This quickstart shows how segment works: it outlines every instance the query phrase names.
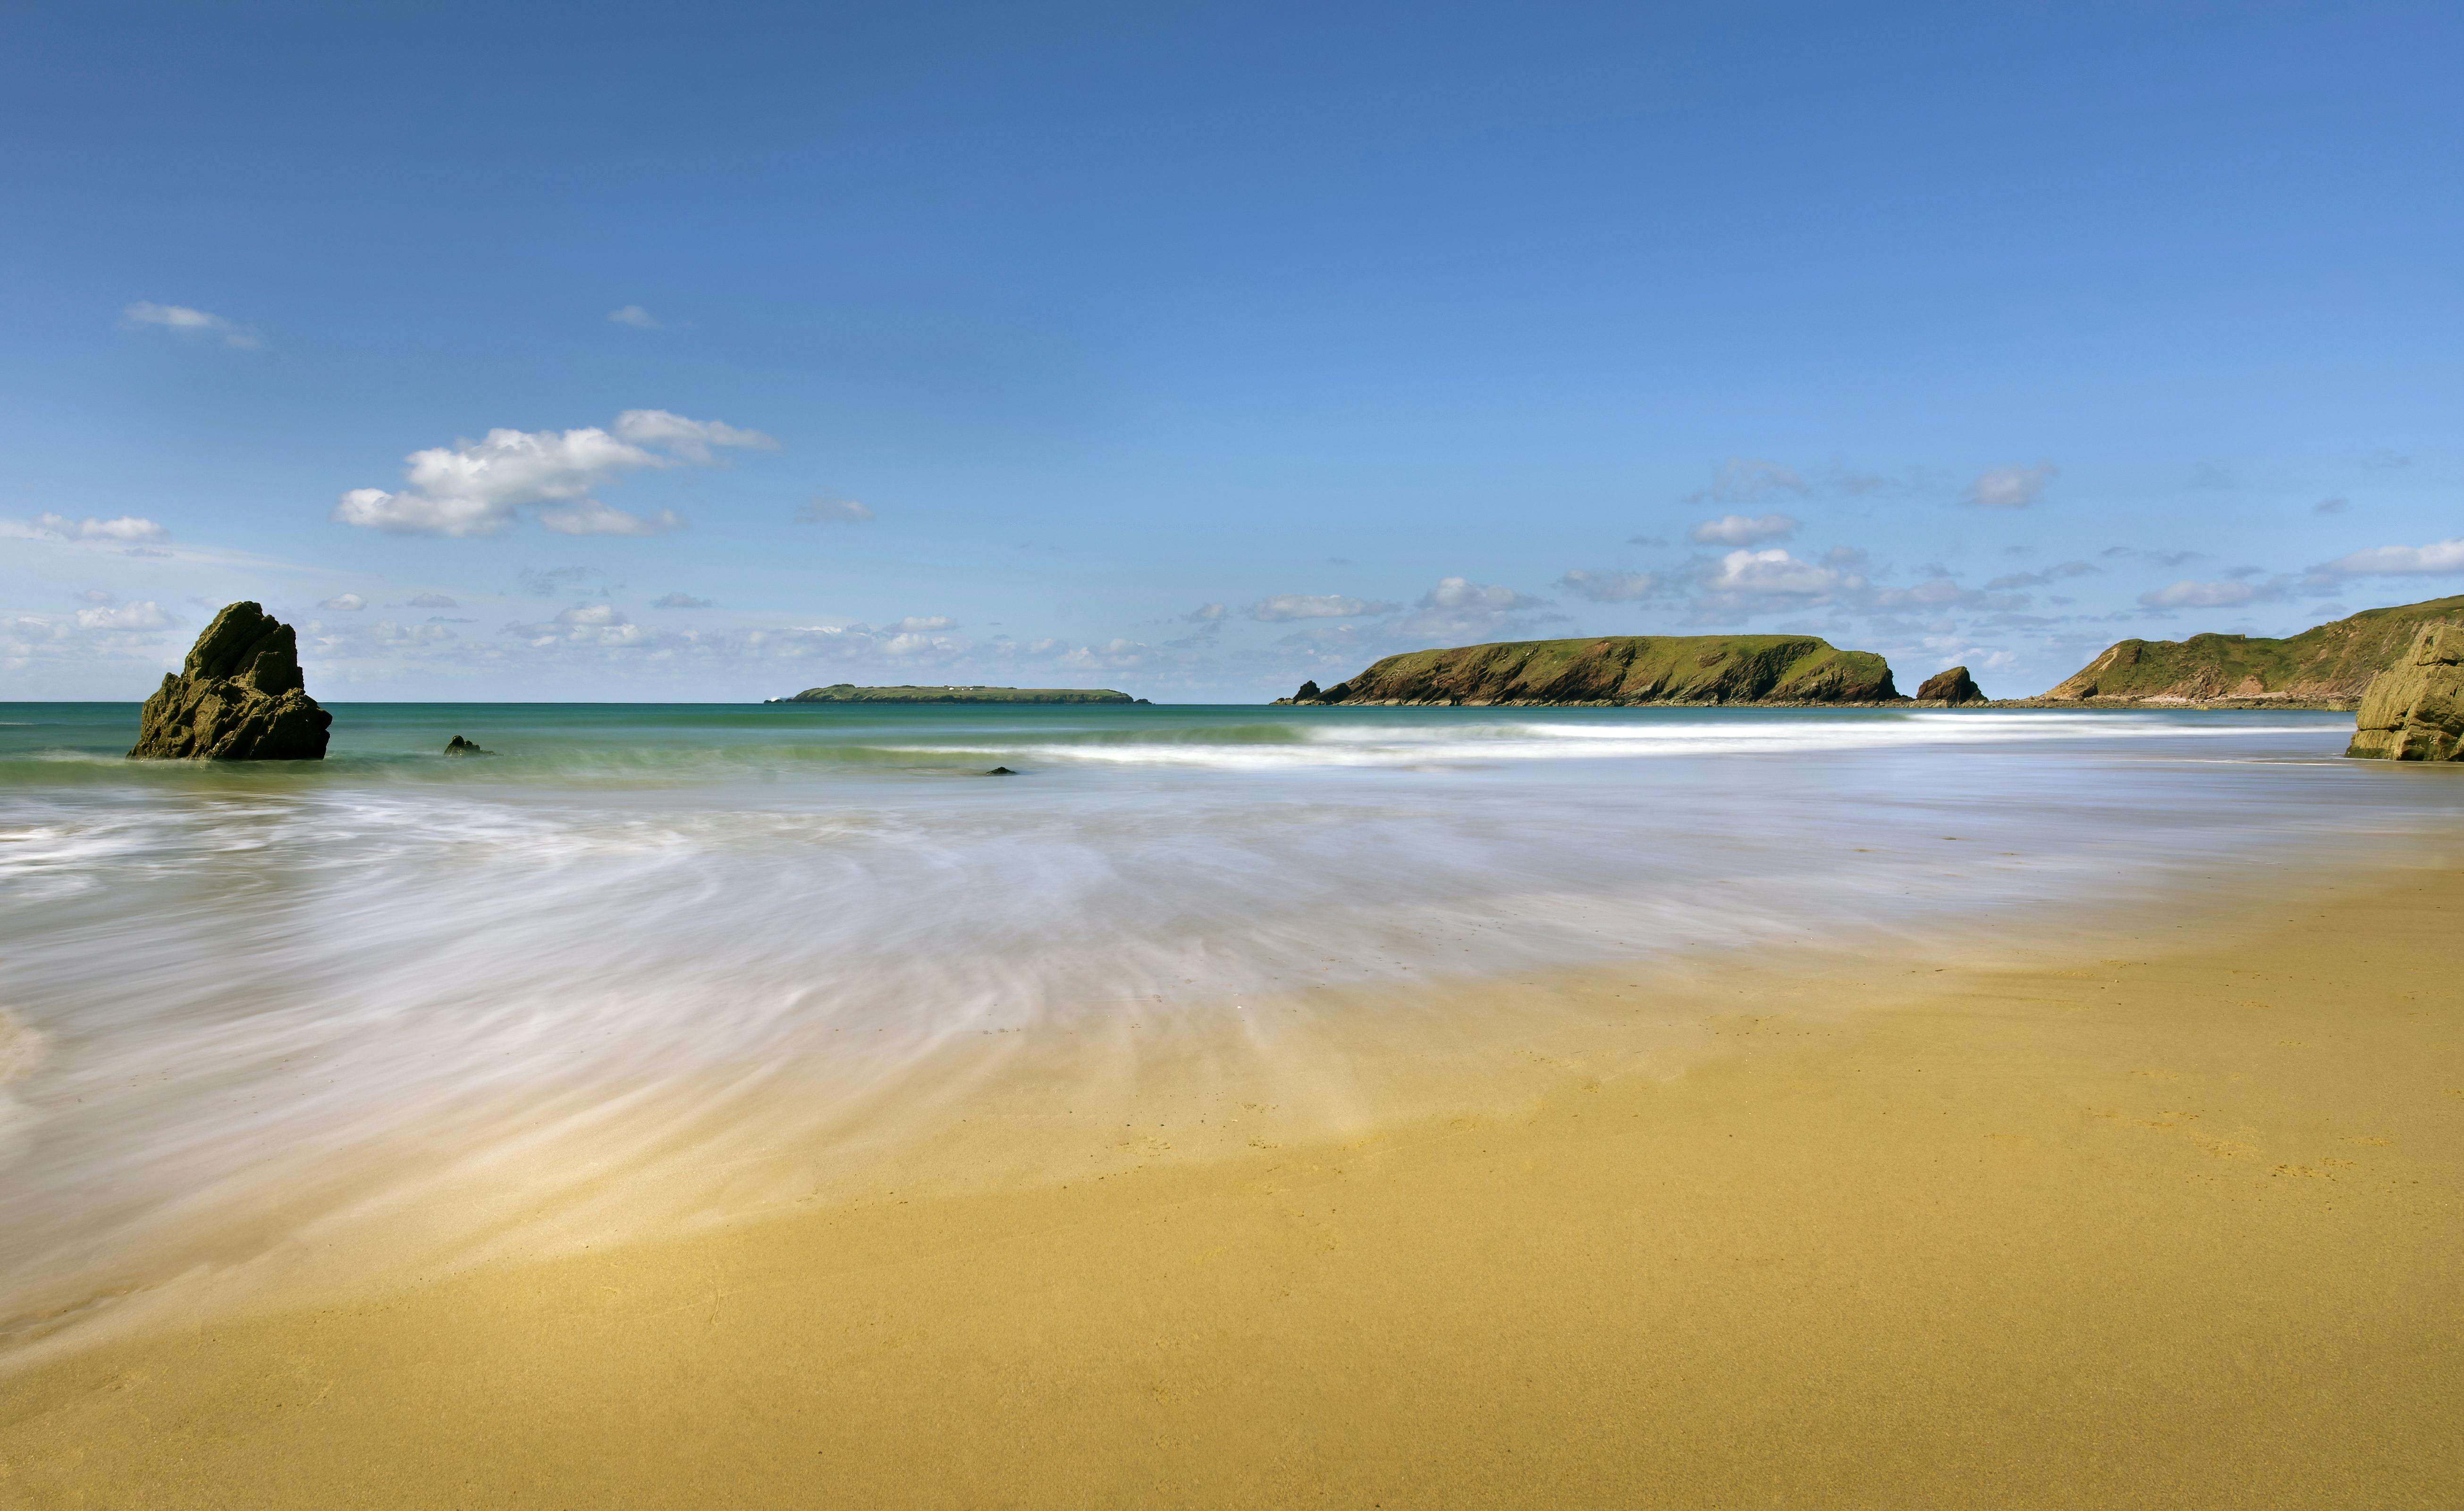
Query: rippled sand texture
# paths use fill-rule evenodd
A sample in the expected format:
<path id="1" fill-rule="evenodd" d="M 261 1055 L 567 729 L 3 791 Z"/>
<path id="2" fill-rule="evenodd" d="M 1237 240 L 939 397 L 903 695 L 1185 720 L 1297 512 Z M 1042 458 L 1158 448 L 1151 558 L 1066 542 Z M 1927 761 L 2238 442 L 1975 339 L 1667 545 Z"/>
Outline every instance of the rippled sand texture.
<path id="1" fill-rule="evenodd" d="M 2447 1506 L 2464 1500 L 2464 875 L 2441 869 L 2243 891 L 2231 925 L 2149 917 L 2079 955 L 2010 970 L 1896 959 L 1825 968 L 1795 957 L 1667 976 L 1645 1016 L 1630 970 L 1387 993 L 1385 1023 L 1359 1013 L 1340 1043 L 1381 1099 L 1461 1101 L 1474 1086 L 1396 1024 L 1479 1024 L 1512 1097 L 1331 1143 L 1243 1138 L 1243 1087 L 1151 1078 L 1153 1127 L 1080 1128 L 1036 1078 L 982 1085 L 914 1143 L 906 1182 L 688 1238 L 481 1269 L 343 1303 L 216 1316 L 37 1363 L 1 1386 L 0 1493 L 24 1505 L 441 1506 L 1508 1504 L 2187 1507 Z M 935 1196 L 933 1171 L 988 1147 L 978 1119 L 1088 1175 Z M 1677 1076 L 1657 1067 L 1679 1020 L 1715 1050 Z"/>

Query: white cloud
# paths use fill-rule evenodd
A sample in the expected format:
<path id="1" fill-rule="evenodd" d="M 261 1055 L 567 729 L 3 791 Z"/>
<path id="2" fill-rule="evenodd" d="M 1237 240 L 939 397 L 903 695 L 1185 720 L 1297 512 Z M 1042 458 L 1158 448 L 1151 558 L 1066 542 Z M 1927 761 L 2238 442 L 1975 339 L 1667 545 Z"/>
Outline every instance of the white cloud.
<path id="1" fill-rule="evenodd" d="M 24 525 L 0 526 L 0 532 L 28 537 L 44 537 L 65 539 L 109 540 L 124 543 L 159 541 L 168 538 L 168 533 L 161 524 L 142 516 L 124 515 L 105 519 L 90 516 L 77 521 L 56 513 L 43 512 Z"/>
<path id="2" fill-rule="evenodd" d="M 1859 580 L 1833 568 L 1800 560 L 1781 547 L 1759 551 L 1738 550 L 1727 553 L 1703 584 L 1709 592 L 1753 598 L 1814 598 L 1859 584 Z"/>
<path id="3" fill-rule="evenodd" d="M 612 427 L 620 439 L 637 446 L 660 447 L 696 464 L 711 464 L 713 447 L 771 450 L 780 449 L 780 442 L 766 434 L 715 421 L 695 421 L 667 410 L 636 409 L 621 412 Z"/>
<path id="4" fill-rule="evenodd" d="M 569 536 L 604 536 L 645 537 L 665 534 L 684 528 L 687 521 L 672 510 L 661 509 L 645 517 L 614 508 L 595 498 L 585 498 L 571 504 L 541 510 L 537 518 L 548 530 Z"/>
<path id="5" fill-rule="evenodd" d="M 2419 546 L 2391 545 L 2357 551 L 2312 569 L 2314 576 L 2343 577 L 2377 575 L 2441 575 L 2464 572 L 2464 537 Z"/>
<path id="6" fill-rule="evenodd" d="M 415 451 L 406 458 L 405 486 L 398 492 L 364 487 L 342 493 L 331 515 L 336 521 L 395 534 L 450 537 L 494 536 L 511 528 L 523 510 L 537 508 L 541 525 L 566 535 L 652 535 L 681 527 L 683 518 L 665 509 L 646 517 L 610 507 L 595 497 L 595 492 L 631 472 L 712 462 L 712 447 L 774 449 L 778 444 L 767 436 L 716 422 L 697 422 L 662 410 L 627 410 L 617 418 L 614 434 L 596 427 L 561 431 L 490 430 L 483 439 Z"/>
<path id="7" fill-rule="evenodd" d="M 1393 612 L 1398 604 L 1365 600 L 1346 595 L 1278 594 L 1263 599 L 1248 609 L 1249 618 L 1264 623 L 1281 623 L 1306 619 L 1343 618 Z"/>
<path id="8" fill-rule="evenodd" d="M 363 610 L 367 606 L 367 601 L 362 596 L 355 593 L 343 593 L 320 602 L 319 606 L 325 609 L 345 612 L 355 612 Z"/>
<path id="9" fill-rule="evenodd" d="M 2027 467 L 2010 466 L 1987 470 L 1972 482 L 1963 498 L 1962 502 L 1985 507 L 2014 508 L 2025 507 L 2036 502 L 2059 471 L 2055 465 L 2048 462 Z"/>
<path id="10" fill-rule="evenodd" d="M 87 629 L 124 631 L 143 631 L 166 628 L 173 622 L 153 601 L 143 601 L 115 607 L 103 606 L 78 610 L 76 614 L 77 624 Z"/>
<path id="11" fill-rule="evenodd" d="M 612 322 L 642 329 L 658 329 L 661 323 L 646 309 L 638 304 L 630 304 L 610 312 L 605 318 Z"/>
<path id="12" fill-rule="evenodd" d="M 876 516 L 874 510 L 856 500 L 817 493 L 800 507 L 795 518 L 798 523 L 859 523 L 872 521 Z"/>
<path id="13" fill-rule="evenodd" d="M 888 627 L 895 632 L 908 633 L 940 631 L 953 627 L 954 621 L 948 616 L 935 615 L 932 616 L 910 616 L 902 618 Z"/>
<path id="14" fill-rule="evenodd" d="M 1686 502 L 1754 503 L 1784 493 L 1803 496 L 1811 491 L 1795 469 L 1767 461 L 1730 457 L 1717 471 L 1710 486 L 1684 496 Z"/>
<path id="15" fill-rule="evenodd" d="M 713 606 L 713 600 L 695 597 L 680 592 L 671 592 L 654 601 L 650 606 L 665 609 L 699 609 Z"/>
<path id="16" fill-rule="evenodd" d="M 2142 594 L 2138 602 L 2150 608 L 2198 607 L 2202 608 L 2231 606 L 2248 602 L 2260 595 L 2260 589 L 2246 580 L 2204 581 L 2183 580 L 2164 588 Z"/>
<path id="17" fill-rule="evenodd" d="M 1561 586 L 1592 602 L 1633 602 L 1646 597 L 1660 582 L 1654 574 L 1625 571 L 1574 569 L 1565 573 L 1559 580 Z"/>
<path id="18" fill-rule="evenodd" d="M 1472 610 L 1503 613 L 1543 606 L 1544 602 L 1499 584 L 1476 584 L 1462 577 L 1450 577 L 1441 580 L 1419 601 L 1419 608 L 1452 611 Z"/>
<path id="19" fill-rule="evenodd" d="M 90 604 L 102 605 L 116 602 L 116 596 L 105 590 L 98 589 L 87 589 L 73 595 L 80 601 Z"/>
<path id="20" fill-rule="evenodd" d="M 597 603 L 570 607 L 559 613 L 558 622 L 567 624 L 592 626 L 625 624 L 625 616 L 610 604 Z"/>
<path id="21" fill-rule="evenodd" d="M 1221 602 L 1207 602 L 1182 617 L 1185 622 L 1196 624 L 1209 624 L 1223 621 L 1228 613 L 1227 605 Z"/>
<path id="22" fill-rule="evenodd" d="M 1771 540 L 1783 540 L 1793 535 L 1800 526 L 1800 520 L 1782 514 L 1772 514 L 1752 517 L 1730 514 L 1718 518 L 1700 522 L 1689 530 L 1688 538 L 1695 543 L 1749 546 Z"/>
<path id="23" fill-rule="evenodd" d="M 125 306 L 122 312 L 122 326 L 129 329 L 159 327 L 191 337 L 216 336 L 227 346 L 242 349 L 257 348 L 262 342 L 253 332 L 223 317 L 188 307 L 140 301 Z"/>
<path id="24" fill-rule="evenodd" d="M 423 592 L 408 600 L 409 606 L 428 608 L 446 608 L 458 606 L 456 601 L 449 596 L 432 592 Z"/>

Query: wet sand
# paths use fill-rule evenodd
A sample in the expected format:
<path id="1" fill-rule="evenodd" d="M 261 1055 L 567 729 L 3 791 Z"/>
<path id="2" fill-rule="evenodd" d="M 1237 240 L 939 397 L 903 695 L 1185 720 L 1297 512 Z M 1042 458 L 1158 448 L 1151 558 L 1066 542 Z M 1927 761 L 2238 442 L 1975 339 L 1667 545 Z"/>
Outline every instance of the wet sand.
<path id="1" fill-rule="evenodd" d="M 2231 926 L 2198 933 L 2165 922 L 2073 957 L 2005 969 L 1903 961 L 1726 970 L 1651 988 L 1692 996 L 1682 1055 L 1660 1016 L 1626 1021 L 1636 977 L 1617 972 L 1425 992 L 1387 1017 L 1354 1086 L 1368 1133 L 1337 1142 L 1288 1139 L 1237 1084 L 1176 1104 L 1167 1076 L 1114 1131 L 1048 1107 L 1030 1055 L 907 1155 L 909 1174 L 709 1233 L 381 1285 L 355 1299 L 192 1311 L 0 1375 L 0 1502 L 12 1506 L 492 1507 L 1290 1505 L 2448 1506 L 2464 1500 L 2464 874 L 2421 870 L 2244 908 Z M 970 1182 L 957 1167 L 995 1146 L 1041 1148 L 1050 1178 Z M 1462 1087 L 1486 1059 L 1499 1095 L 1465 1112 Z M 1485 1015 L 1499 1031 L 1456 1040 L 1424 1029 Z"/>

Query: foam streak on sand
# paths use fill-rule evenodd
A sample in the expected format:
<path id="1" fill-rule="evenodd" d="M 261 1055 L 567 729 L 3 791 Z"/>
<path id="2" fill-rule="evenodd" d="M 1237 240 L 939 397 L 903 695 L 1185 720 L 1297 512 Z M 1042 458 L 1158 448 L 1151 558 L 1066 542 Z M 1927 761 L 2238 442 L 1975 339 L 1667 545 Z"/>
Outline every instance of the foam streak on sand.
<path id="1" fill-rule="evenodd" d="M 1354 1137 L 1546 1082 L 1515 1036 L 1551 1016 L 1535 997 L 1459 1015 L 1444 991 L 1613 963 L 1634 974 L 1617 1011 L 1641 1033 L 1616 1068 L 1666 1077 L 1717 1055 L 1686 981 L 1771 950 L 1962 961 L 2063 949 L 2183 889 L 2228 897 L 2355 846 L 2396 858 L 2454 828 L 2464 793 L 2414 772 L 2336 761 L 2345 731 L 2335 717 L 1828 713 L 1716 711 L 1056 710 L 343 708 L 329 760 L 306 770 L 133 766 L 116 760 L 130 710 L 11 709 L 0 752 L 0 993 L 16 1050 L 0 1106 L 0 1314 L 21 1360 L 258 1294 L 297 1297 L 699 1229 L 889 1189 L 1010 1189 L 1071 1171 L 1186 1162 L 1249 1147 Z M 440 757 L 449 730 L 507 754 L 485 763 Z M 1203 1137 L 1176 1109 L 1193 1097 L 1220 1109 Z M 963 1123 L 966 1160 L 923 1155 Z M 1026 770 L 1019 780 L 975 780 L 994 762 Z"/>

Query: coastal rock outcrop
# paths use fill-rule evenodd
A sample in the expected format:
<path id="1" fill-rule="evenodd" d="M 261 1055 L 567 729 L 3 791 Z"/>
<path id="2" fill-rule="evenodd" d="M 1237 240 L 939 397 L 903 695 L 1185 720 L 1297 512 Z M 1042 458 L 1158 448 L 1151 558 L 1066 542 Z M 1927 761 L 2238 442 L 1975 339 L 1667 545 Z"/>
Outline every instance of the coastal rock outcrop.
<path id="1" fill-rule="evenodd" d="M 2364 695 L 2357 716 L 2356 734 L 2345 755 L 2353 757 L 2429 761 L 2464 760 L 2464 624 L 2425 624 L 2416 633 L 2403 660 L 2374 676 Z"/>
<path id="2" fill-rule="evenodd" d="M 256 602 L 240 602 L 224 607 L 194 644 L 179 675 L 166 675 L 160 689 L 144 703 L 140 737 L 129 759 L 187 758 L 227 760 L 322 759 L 333 716 L 306 694 L 294 628 L 270 617 Z"/>
<path id="3" fill-rule="evenodd" d="M 2281 639 L 2209 633 L 2175 642 L 2131 639 L 2116 643 L 2074 675 L 2032 701 L 2125 706 L 2137 704 L 2352 708 L 2377 673 L 2396 664 L 2423 624 L 2464 620 L 2464 595 L 2409 604 L 2367 610 Z"/>
<path id="4" fill-rule="evenodd" d="M 443 753 L 448 757 L 481 756 L 493 756 L 497 753 L 486 749 L 456 734 L 450 740 Z"/>
<path id="5" fill-rule="evenodd" d="M 1953 706 L 1990 701 L 1972 679 L 1968 668 L 1963 665 L 1951 668 L 1936 674 L 1924 682 L 1916 695 L 1917 701 L 1938 701 Z"/>
<path id="6" fill-rule="evenodd" d="M 1320 690 L 1309 688 L 1288 702 L 1428 705 L 1858 704 L 1901 701 L 1886 662 L 1874 653 L 1837 649 L 1820 639 L 1799 636 L 1627 636 L 1494 644 L 1419 651 L 1384 658 L 1348 680 Z"/>

